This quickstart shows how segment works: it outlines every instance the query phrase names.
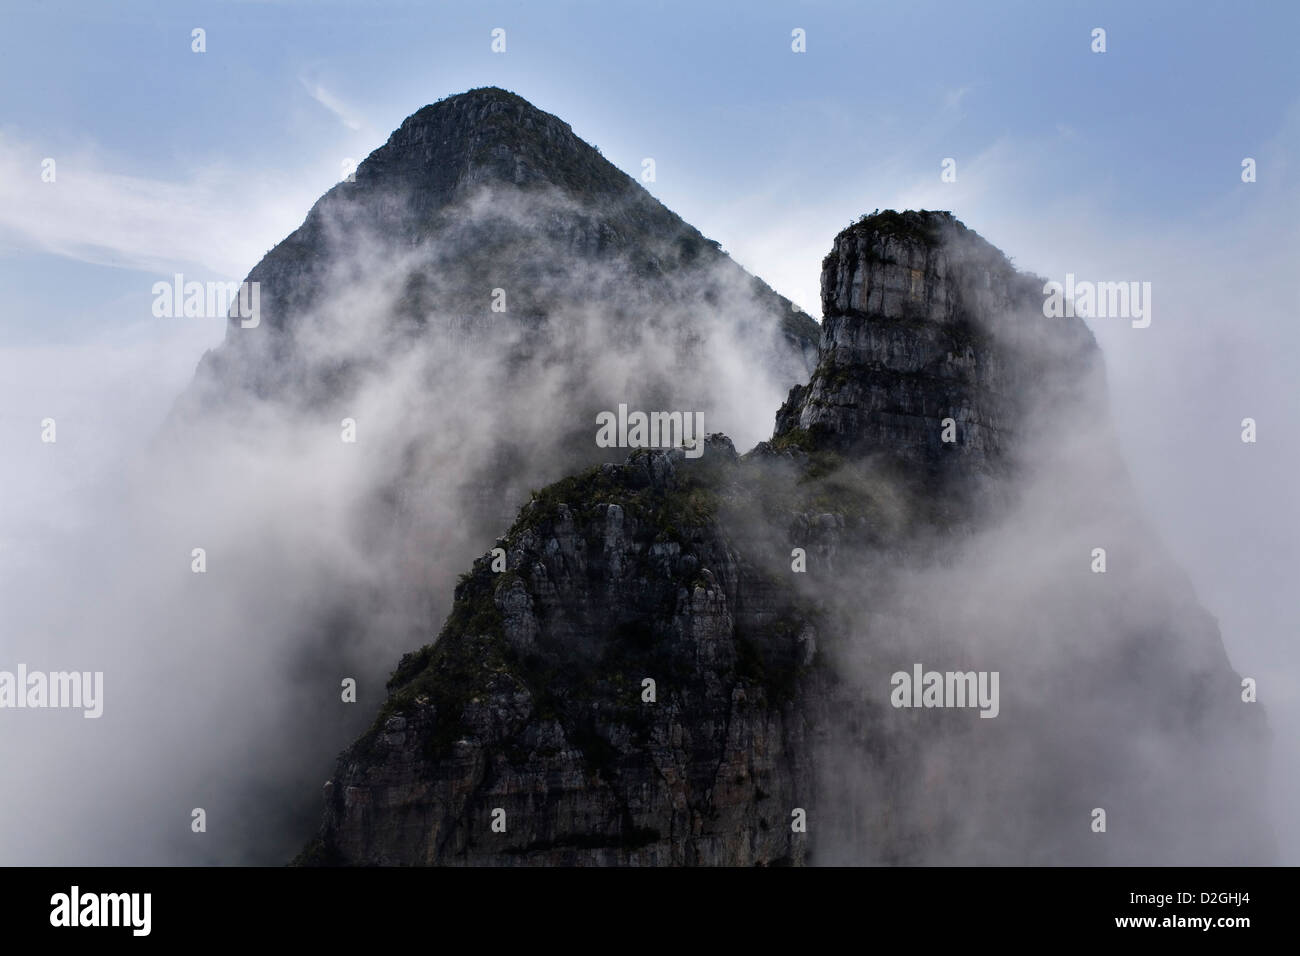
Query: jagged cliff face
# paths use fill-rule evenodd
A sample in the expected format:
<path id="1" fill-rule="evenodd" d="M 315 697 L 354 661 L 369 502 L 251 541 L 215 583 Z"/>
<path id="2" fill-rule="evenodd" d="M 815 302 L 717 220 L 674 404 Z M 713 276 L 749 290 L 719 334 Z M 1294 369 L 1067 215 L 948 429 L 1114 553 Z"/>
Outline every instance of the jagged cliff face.
<path id="1" fill-rule="evenodd" d="M 481 89 L 448 98 L 416 112 L 345 181 L 321 197 L 300 228 L 269 252 L 247 277 L 260 288 L 257 325 L 232 315 L 224 343 L 206 355 L 159 443 L 167 458 L 157 466 L 160 539 L 183 535 L 183 548 L 202 546 L 215 558 L 204 594 L 222 612 L 203 621 L 228 680 L 240 680 L 251 700 L 274 700 L 275 735 L 245 707 L 228 731 L 249 753 L 253 780 L 223 780 L 219 797 L 250 829 L 224 862 L 261 862 L 284 858 L 285 816 L 311 821 L 317 811 L 314 786 L 344 741 L 366 727 L 396 653 L 429 641 L 450 609 L 457 573 L 510 523 L 531 492 L 575 470 L 626 455 L 595 445 L 596 415 L 619 407 L 702 413 L 706 429 L 764 438 L 772 406 L 812 370 L 818 327 L 575 135 L 567 124 L 502 89 Z M 340 704 L 343 678 L 357 681 L 358 705 Z M 244 684 L 248 647 L 264 663 Z"/>
<path id="2" fill-rule="evenodd" d="M 595 470 L 535 498 L 503 541 L 507 571 L 496 573 L 481 559 L 457 589 L 457 604 L 439 642 L 401 660 L 377 726 L 352 750 L 327 790 L 327 842 L 318 849 L 320 860 L 389 864 L 482 863 L 617 864 L 768 864 L 804 862 L 806 849 L 787 826 L 812 741 L 793 698 L 794 676 L 811 652 L 800 647 L 788 593 L 757 584 L 709 519 L 716 488 L 726 485 L 737 464 L 729 441 L 712 442 L 703 461 L 689 464 L 680 452 L 651 452 Z M 504 833 L 492 832 L 493 813 L 502 814 Z"/>
<path id="3" fill-rule="evenodd" d="M 327 788 L 324 827 L 300 862 L 359 864 L 1225 863 L 1266 861 L 1269 841 L 1259 795 L 1263 729 L 1258 713 L 1244 704 L 1215 627 L 1141 522 L 1108 426 L 1096 347 L 1082 322 L 1043 319 L 1040 285 L 946 213 L 882 213 L 841 232 L 823 266 L 824 327 L 816 372 L 779 410 L 774 438 L 740 459 L 720 435 L 697 462 L 677 452 L 642 452 L 558 483 L 536 495 L 501 541 L 505 565 L 481 557 L 463 580 L 438 641 L 402 659 L 375 725 L 342 756 Z M 898 708 L 892 676 L 914 668 L 1000 675 L 997 714 L 986 720 L 971 708 Z M 1097 545 L 1119 565 L 1100 575 L 1088 566 Z M 1099 807 L 1109 819 L 1106 833 L 1092 830 Z"/>
<path id="4" fill-rule="evenodd" d="M 1030 416 L 1045 414 L 1044 380 L 1065 393 L 1087 387 L 1080 380 L 1096 372 L 1096 348 L 1090 332 L 1079 319 L 1043 319 L 1041 282 L 1017 272 L 1000 252 L 945 213 L 907 212 L 873 217 L 843 231 L 822 264 L 823 333 L 816 369 L 808 385 L 796 387 L 778 414 L 777 441 L 806 431 L 820 448 L 886 457 L 904 465 L 911 483 L 949 478 L 966 485 L 980 474 L 1007 474 Z M 951 418 L 954 441 L 944 441 L 943 420 Z"/>

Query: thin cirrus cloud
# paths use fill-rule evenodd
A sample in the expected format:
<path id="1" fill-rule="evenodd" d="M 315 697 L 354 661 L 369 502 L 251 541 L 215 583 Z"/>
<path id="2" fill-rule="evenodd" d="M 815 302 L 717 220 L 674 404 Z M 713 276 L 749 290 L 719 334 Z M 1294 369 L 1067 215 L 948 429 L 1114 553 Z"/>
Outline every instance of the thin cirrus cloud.
<path id="1" fill-rule="evenodd" d="M 336 96 L 319 84 L 300 77 L 300 81 L 303 87 L 312 98 L 330 112 L 345 126 L 352 131 L 360 131 L 368 125 L 354 110 L 345 104 Z"/>
<path id="2" fill-rule="evenodd" d="M 91 150 L 56 155 L 53 182 L 42 181 L 43 154 L 31 144 L 0 136 L 0 245 L 21 251 L 38 251 L 89 263 L 158 272 L 186 265 L 237 278 L 245 274 L 269 248 L 297 226 L 323 185 L 304 177 L 252 177 L 236 169 L 211 167 L 195 170 L 186 179 L 170 181 L 111 171 Z"/>

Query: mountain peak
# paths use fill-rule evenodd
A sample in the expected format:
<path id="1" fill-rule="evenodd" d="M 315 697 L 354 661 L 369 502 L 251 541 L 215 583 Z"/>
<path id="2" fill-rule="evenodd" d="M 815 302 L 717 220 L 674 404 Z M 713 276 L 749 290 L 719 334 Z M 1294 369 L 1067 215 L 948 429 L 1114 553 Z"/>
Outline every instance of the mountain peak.
<path id="1" fill-rule="evenodd" d="M 522 362 L 549 336 L 571 336 L 600 310 L 601 334 L 624 338 L 651 327 L 671 328 L 679 347 L 706 362 L 707 344 L 725 325 L 752 347 L 746 352 L 750 366 L 774 373 L 783 388 L 808 376 L 819 330 L 815 322 L 728 257 L 721 249 L 572 132 L 569 125 L 512 92 L 489 86 L 454 95 L 416 110 L 357 169 L 355 178 L 338 183 L 317 201 L 300 227 L 269 252 L 247 277 L 260 285 L 259 326 L 246 329 L 232 318 L 224 345 L 206 356 L 200 368 L 200 402 L 225 404 L 232 390 L 261 397 L 282 396 L 309 407 L 344 399 L 362 369 L 389 361 L 388 349 L 403 350 L 456 328 L 455 342 L 491 340 Z M 347 303 L 364 297 L 369 335 L 356 337 L 357 316 Z M 722 399 L 722 389 L 690 387 L 691 401 L 700 402 L 702 390 Z M 565 421 L 587 420 L 585 407 Z"/>
<path id="2" fill-rule="evenodd" d="M 329 265 L 354 259 L 358 249 L 378 250 L 373 261 L 386 261 L 422 249 L 427 259 L 401 287 L 442 287 L 438 297 L 407 296 L 421 310 L 465 315 L 478 312 L 484 300 L 481 275 L 492 274 L 491 289 L 517 280 L 511 295 L 522 308 L 510 311 L 535 316 L 555 312 L 555 302 L 537 302 L 546 276 L 558 282 L 573 271 L 560 260 L 565 256 L 619 267 L 650 280 L 684 269 L 703 280 L 702 309 L 716 304 L 724 289 L 757 297 L 758 310 L 785 341 L 777 349 L 795 354 L 798 378 L 807 374 L 818 333 L 816 323 L 728 258 L 718 243 L 705 237 L 574 133 L 569 124 L 511 91 L 487 86 L 446 97 L 414 112 L 356 168 L 355 178 L 338 183 L 315 203 L 301 227 L 270 251 L 247 277 L 261 285 L 263 329 L 282 332 L 352 281 L 332 274 Z M 234 325 L 226 339 L 240 348 L 260 338 Z M 565 300 L 575 305 L 600 299 L 599 291 L 571 289 Z M 714 268 L 723 271 L 703 281 Z"/>
<path id="3" fill-rule="evenodd" d="M 930 245 L 938 244 L 941 230 L 954 229 L 969 231 L 951 212 L 935 210 L 905 210 L 901 212 L 891 209 L 879 210 L 862 215 L 844 231 L 862 235 L 871 234 L 892 235 L 918 240 Z"/>
<path id="4" fill-rule="evenodd" d="M 778 415 L 774 444 L 894 457 L 904 462 L 917 480 L 965 481 L 973 473 L 1001 472 L 1014 448 L 1009 439 L 1024 429 L 1027 412 L 1022 400 L 1032 381 L 1044 379 L 1081 384 L 1097 357 L 1094 339 L 1081 320 L 1047 319 L 1042 314 L 1042 280 L 1017 270 L 1003 253 L 946 211 L 878 211 L 861 217 L 838 234 L 821 268 L 823 320 L 818 363 L 808 385 L 795 387 Z"/>
<path id="5" fill-rule="evenodd" d="M 445 97 L 423 107 L 407 117 L 393 134 L 395 139 L 405 132 L 427 127 L 438 127 L 457 117 L 480 119 L 497 113 L 521 121 L 546 122 L 571 132 L 571 127 L 559 118 L 540 109 L 518 94 L 498 87 L 491 86 L 475 88 Z"/>
<path id="6" fill-rule="evenodd" d="M 357 185 L 400 177 L 447 199 L 459 192 L 485 182 L 505 183 L 524 188 L 552 185 L 572 195 L 594 198 L 625 197 L 639 191 L 633 179 L 605 160 L 598 150 L 575 135 L 570 125 L 514 93 L 495 87 L 482 87 L 451 96 L 424 107 L 407 117 L 385 144 L 373 153 L 357 170 Z"/>

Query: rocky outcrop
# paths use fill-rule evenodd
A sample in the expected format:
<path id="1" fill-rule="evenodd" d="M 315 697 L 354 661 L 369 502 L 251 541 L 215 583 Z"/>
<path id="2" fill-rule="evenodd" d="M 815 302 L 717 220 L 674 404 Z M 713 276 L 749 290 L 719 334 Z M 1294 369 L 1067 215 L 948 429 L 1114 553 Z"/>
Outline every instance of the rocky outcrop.
<path id="1" fill-rule="evenodd" d="M 504 540 L 504 570 L 493 572 L 490 556 L 478 561 L 457 589 L 456 607 L 437 643 L 403 659 L 389 684 L 391 695 L 373 729 L 349 752 L 327 789 L 327 832 L 311 859 L 386 864 L 788 864 L 805 862 L 807 844 L 790 829 L 791 809 L 799 806 L 810 730 L 794 700 L 795 676 L 810 657 L 809 635 L 799 633 L 788 593 L 761 585 L 716 530 L 713 496 L 738 466 L 730 442 L 716 439 L 698 464 L 676 451 L 643 453 L 549 489 L 531 502 Z"/>
<path id="2" fill-rule="evenodd" d="M 807 386 L 796 386 L 779 413 L 775 440 L 790 440 L 799 430 L 811 434 L 818 446 L 857 454 L 878 453 L 903 462 L 912 481 L 950 476 L 963 483 L 1006 464 L 1027 415 L 1047 412 L 1041 404 L 1026 406 L 1027 396 L 1042 397 L 1032 384 L 1050 379 L 1061 390 L 1078 388 L 1097 360 L 1095 342 L 1081 319 L 1045 319 L 1042 314 L 1042 281 L 1016 271 L 1004 255 L 946 212 L 888 212 L 863 218 L 839 235 L 822 265 L 823 330 L 817 368 Z M 945 441 L 945 420 L 952 422 Z"/>
<path id="3" fill-rule="evenodd" d="M 946 213 L 887 213 L 865 218 L 839 235 L 822 271 L 825 320 L 816 373 L 780 410 L 773 439 L 741 458 L 717 435 L 697 462 L 677 451 L 641 452 L 563 480 L 534 495 L 506 536 L 462 580 L 439 639 L 401 660 L 373 727 L 341 757 L 328 787 L 322 831 L 298 862 L 339 864 L 1224 863 L 1268 860 L 1269 838 L 1257 787 L 1264 733 L 1260 714 L 1242 700 L 1216 628 L 1142 524 L 1107 428 L 1097 349 L 1082 323 L 1044 319 L 1034 281 Z M 1001 675 L 1001 702 L 989 720 L 968 709 L 899 708 L 892 676 L 916 667 Z M 1099 541 L 1123 560 L 1121 573 L 1093 574 L 1088 559 Z M 1110 830 L 1095 830 L 1097 809 L 1109 815 Z"/>
<path id="4" fill-rule="evenodd" d="M 278 734 L 259 738 L 270 779 L 232 781 L 231 813 L 252 822 L 233 862 L 275 861 L 286 815 L 313 820 L 318 806 L 306 783 L 322 777 L 343 741 L 364 729 L 395 652 L 428 641 L 450 610 L 457 575 L 511 520 L 533 491 L 575 471 L 626 456 L 593 443 L 597 414 L 620 407 L 679 410 L 703 415 L 709 429 L 761 439 L 767 410 L 814 367 L 818 326 L 580 138 L 568 124 L 504 90 L 487 87 L 452 96 L 416 111 L 344 181 L 320 198 L 299 228 L 268 252 L 247 276 L 259 288 L 257 324 L 232 316 L 223 342 L 206 355 L 158 441 L 207 485 L 268 504 L 259 486 L 312 489 L 269 505 L 274 515 L 242 537 L 251 554 L 234 560 L 249 568 L 277 534 L 318 545 L 286 548 L 261 578 L 274 580 L 265 607 L 248 615 L 287 622 L 273 628 L 279 679 L 300 688 L 356 679 L 362 705 L 341 707 L 337 694 L 306 691 L 277 715 Z M 282 801 L 267 810 L 268 790 Z"/>

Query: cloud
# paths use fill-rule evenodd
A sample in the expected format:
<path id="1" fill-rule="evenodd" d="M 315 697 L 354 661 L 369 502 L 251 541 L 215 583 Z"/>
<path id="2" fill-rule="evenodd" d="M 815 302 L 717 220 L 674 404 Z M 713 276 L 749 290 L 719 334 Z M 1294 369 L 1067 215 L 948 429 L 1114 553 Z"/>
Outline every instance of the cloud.
<path id="1" fill-rule="evenodd" d="M 104 671 L 106 705 L 101 721 L 23 712 L 23 726 L 0 738 L 0 764 L 26 767 L 24 793 L 4 797 L 2 816 L 25 824 L 0 829 L 0 857 L 47 862 L 282 862 L 298 850 L 317 824 L 319 787 L 336 753 L 371 720 L 397 656 L 430 640 L 443 619 L 457 577 L 507 526 L 530 492 L 573 469 L 576 442 L 594 457 L 595 411 L 620 403 L 705 411 L 705 428 L 727 431 L 744 447 L 770 434 L 773 413 L 793 382 L 765 369 L 774 343 L 752 326 L 766 308 L 743 272 L 714 264 L 643 288 L 630 262 L 593 259 L 545 232 L 589 227 L 565 197 L 498 189 L 459 206 L 446 233 L 406 249 L 324 211 L 319 300 L 294 324 L 292 357 L 270 359 L 264 339 L 234 331 L 210 361 L 172 423 L 153 444 L 145 441 L 186 375 L 176 356 L 194 354 L 194 340 L 168 342 L 168 363 L 156 363 L 158 325 L 146 326 L 129 355 L 114 347 L 0 352 L 0 371 L 28 369 L 0 398 L 15 417 L 0 436 L 14 452 L 0 524 L 14 533 L 0 542 L 0 607 L 18 609 L 1 664 Z M 523 272 L 485 274 L 472 253 L 484 234 L 515 237 L 508 261 Z M 210 840 L 190 840 L 188 813 L 198 805 L 228 824 Z M 487 312 L 488 293 L 497 282 L 510 290 L 509 314 Z M 42 446 L 36 425 L 46 413 L 58 418 L 59 443 Z M 342 707 L 338 691 L 343 676 L 355 677 L 361 691 L 356 708 Z M 338 424 L 347 415 L 358 422 L 358 443 L 342 443 Z M 165 325 L 174 336 L 207 334 L 210 326 Z M 194 547 L 207 549 L 208 571 L 190 572 Z M 50 389 L 53 368 L 84 387 Z M 552 318 L 542 330 L 523 318 L 544 311 Z M 97 780 L 93 796 L 74 783 L 87 774 Z M 258 388 L 288 373 L 282 392 Z M 62 832 L 68 819 L 85 839 Z"/>
<path id="2" fill-rule="evenodd" d="M 1109 396 L 1117 432 L 1145 514 L 1195 584 L 1197 597 L 1220 621 L 1231 664 L 1269 688 L 1263 704 L 1274 730 L 1271 785 L 1282 861 L 1300 860 L 1300 827 L 1288 809 L 1300 798 L 1300 656 L 1287 636 L 1300 609 L 1285 581 L 1299 561 L 1300 517 L 1284 486 L 1295 472 L 1300 400 L 1293 385 L 1300 338 L 1294 318 L 1293 266 L 1300 248 L 1293 211 L 1299 198 L 1287 171 L 1300 139 L 1300 108 L 1294 107 L 1278 122 L 1276 134 L 1252 151 L 1263 171 L 1257 184 L 1241 184 L 1234 160 L 1225 167 L 1222 186 L 1214 197 L 1161 220 L 1116 200 L 1112 181 L 1092 186 L 1075 174 L 1079 131 L 1068 122 L 1051 123 L 1037 136 L 1001 135 L 958 161 L 958 182 L 941 183 L 938 162 L 917 164 L 913 144 L 885 144 L 850 181 L 820 183 L 813 191 L 793 180 L 778 182 L 713 216 L 710 233 L 723 239 L 748 267 L 800 302 L 816 303 L 816 273 L 833 237 L 852 216 L 879 207 L 949 209 L 1028 270 L 1061 281 L 1067 272 L 1101 281 L 1146 280 L 1154 284 L 1152 327 L 1134 331 L 1127 322 L 1091 321 L 1106 361 Z M 1270 437 L 1253 446 L 1239 442 L 1240 420 L 1248 415 L 1269 424 Z"/>
<path id="3" fill-rule="evenodd" d="M 321 189 L 304 176 L 249 175 L 238 169 L 214 166 L 193 170 L 185 180 L 163 180 L 112 171 L 92 147 L 49 157 L 31 143 L 0 135 L 0 247 L 49 253 L 89 263 L 158 272 L 195 265 L 224 276 L 242 277 L 270 246 L 296 228 Z M 54 159 L 54 182 L 42 182 L 43 160 Z"/>
<path id="4" fill-rule="evenodd" d="M 309 82 L 306 78 L 299 77 L 303 87 L 311 97 L 327 109 L 349 129 L 353 131 L 360 131 L 366 126 L 365 122 L 349 107 L 318 83 Z"/>
<path id="5" fill-rule="evenodd" d="M 1208 608 L 1220 614 L 1232 663 L 1261 680 L 1284 772 L 1278 805 L 1294 804 L 1300 665 L 1286 641 L 1297 608 L 1284 579 L 1294 568 L 1300 530 L 1284 484 L 1296 467 L 1286 437 L 1300 417 L 1290 380 L 1296 351 L 1289 266 L 1296 251 L 1292 192 L 1253 216 L 1242 214 L 1240 197 L 1262 193 L 1278 180 L 1278 160 L 1259 152 L 1267 176 L 1253 187 L 1225 187 L 1222 201 L 1203 211 L 1196 234 L 1174 227 L 1137 229 L 1121 211 L 1101 214 L 1097 196 L 1063 181 L 1048 204 L 1024 179 L 1052 168 L 1049 142 L 1003 140 L 959 163 L 958 184 L 940 184 L 937 173 L 885 155 L 855 183 L 831 184 L 791 214 L 778 189 L 735 211 L 718 235 L 755 271 L 815 309 L 818 266 L 833 236 L 853 216 L 877 206 L 948 208 L 1028 266 L 1045 272 L 1156 280 L 1156 313 L 1152 329 L 1101 328 L 1120 433 L 1146 506 L 1192 575 Z M 280 428 L 257 419 L 245 433 L 222 434 L 205 457 L 225 467 L 161 470 L 129 537 L 107 519 L 122 505 L 112 493 L 88 497 L 87 526 L 50 527 L 39 551 L 21 544 L 37 534 L 13 534 L 0 558 L 28 561 L 38 569 L 7 588 L 29 629 L 13 644 L 34 664 L 95 666 L 100 647 L 159 660 L 136 677 L 114 671 L 105 733 L 159 733 L 158 748 L 181 764 L 196 743 L 216 747 L 202 768 L 239 765 L 241 743 L 270 726 L 283 738 L 338 684 L 319 680 L 298 691 L 291 647 L 316 647 L 298 611 L 366 570 L 388 542 L 383 531 L 364 549 L 353 540 L 357 487 L 387 486 L 356 462 L 340 466 L 336 434 L 316 447 L 303 439 L 317 421 Z M 299 221 L 320 190 L 221 170 L 202 170 L 177 183 L 112 173 L 93 154 L 60 156 L 56 185 L 40 182 L 40 151 L 0 138 L 0 239 L 87 261 L 158 270 L 193 261 L 236 276 Z M 359 420 L 391 430 L 365 433 L 377 466 L 398 458 L 401 422 L 458 407 L 493 407 L 485 363 L 468 361 L 431 387 L 424 372 L 442 355 L 429 346 L 369 377 L 358 392 Z M 379 567 L 398 574 L 404 558 L 424 576 L 448 580 L 466 565 L 458 499 L 451 490 L 423 504 L 418 548 L 394 549 Z M 366 270 L 373 278 L 321 317 L 318 350 L 360 347 L 375 338 L 369 321 L 401 288 L 391 267 L 377 260 Z M 112 434 L 114 418 L 132 423 L 135 432 L 188 375 L 169 374 L 146 401 L 117 400 L 108 385 L 83 393 L 84 412 L 60 413 L 60 453 L 77 451 L 76 435 Z M 102 353 L 0 355 L 0 370 L 31 373 L 19 397 L 58 380 L 90 384 L 94 370 L 119 369 L 142 375 L 155 366 L 148 350 L 132 358 L 107 349 Z M 195 779 L 195 767 L 169 768 L 137 743 L 110 751 L 125 762 L 112 794 L 114 808 L 153 798 L 161 820 L 184 815 L 202 795 L 143 793 L 153 780 Z M 158 707 L 127 703 L 125 683 L 146 703 L 162 688 L 184 705 L 187 685 L 175 678 L 199 666 L 214 669 L 248 706 L 246 716 L 217 696 L 178 722 L 183 731 L 157 726 Z M 85 811 L 73 768 L 64 779 L 53 763 L 36 772 L 27 808 L 51 826 Z M 456 418 L 420 468 L 441 479 L 440 462 L 487 454 L 488 431 Z M 727 377 L 738 410 L 724 430 L 766 432 L 778 394 L 747 394 L 734 385 L 747 368 L 740 361 Z M 49 483 L 48 462 L 32 455 L 31 481 L 50 492 L 39 511 L 65 523 L 72 486 Z M 197 541 L 218 542 L 208 592 L 195 592 L 183 554 Z M 376 672 L 389 666 L 406 638 L 400 619 L 367 635 Z M 60 859 L 158 859 L 150 831 L 136 848 L 60 849 Z M 1255 412 L 1266 437 L 1248 466 L 1238 463 L 1233 422 Z M 104 625 L 71 639 L 61 605 L 105 608 Z M 639 363 L 588 343 L 603 380 L 624 381 Z M 539 376 L 517 408 L 546 408 L 560 385 Z M 99 556 L 124 566 L 113 579 L 135 584 L 120 597 L 102 590 Z M 577 314 L 571 335 L 601 344 L 602 315 Z M 134 595 L 169 591 L 186 599 L 153 598 L 157 621 L 129 605 Z M 178 534 L 170 531 L 196 500 L 212 507 Z M 1298 859 L 1300 831 L 1284 823 L 1284 860 Z M 48 592 L 59 569 L 91 584 Z M 82 460 L 116 467 L 132 448 L 115 458 L 87 448 Z M 274 740 L 260 745 L 261 768 L 276 766 Z M 63 428 L 93 410 L 101 413 L 93 428 Z M 40 407 L 23 408 L 22 441 Z M 60 645 L 78 652 L 65 659 L 48 651 Z M 36 746 L 34 759 L 67 750 Z M 348 739 L 331 728 L 326 746 Z"/>

